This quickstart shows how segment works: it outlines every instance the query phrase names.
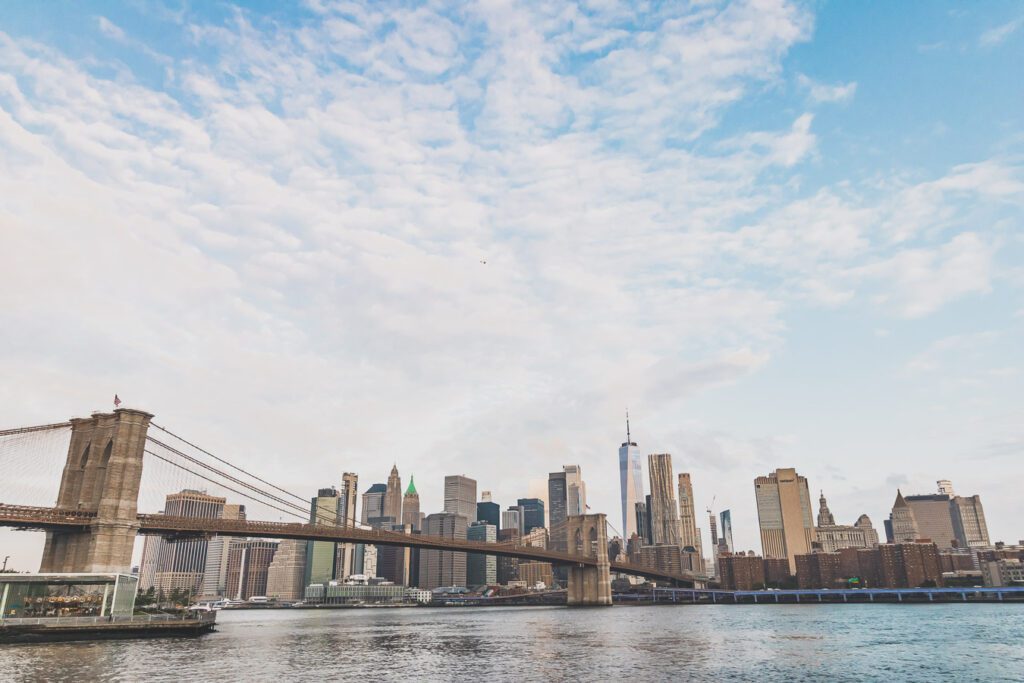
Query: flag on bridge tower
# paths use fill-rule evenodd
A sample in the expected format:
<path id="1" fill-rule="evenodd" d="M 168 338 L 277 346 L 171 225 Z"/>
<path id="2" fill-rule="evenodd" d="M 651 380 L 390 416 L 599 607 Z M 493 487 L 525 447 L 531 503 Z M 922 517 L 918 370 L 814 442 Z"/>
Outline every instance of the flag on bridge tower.
<path id="1" fill-rule="evenodd" d="M 117 394 L 115 394 L 113 402 L 115 408 L 119 407 L 122 402 L 119 398 Z"/>

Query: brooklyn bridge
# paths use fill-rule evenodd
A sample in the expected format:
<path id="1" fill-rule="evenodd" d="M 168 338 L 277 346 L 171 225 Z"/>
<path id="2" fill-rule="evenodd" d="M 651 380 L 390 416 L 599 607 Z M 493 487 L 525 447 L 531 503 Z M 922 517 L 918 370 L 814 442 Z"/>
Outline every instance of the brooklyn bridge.
<path id="1" fill-rule="evenodd" d="M 126 408 L 59 423 L 0 430 L 0 466 L 6 474 L 0 488 L 0 526 L 46 532 L 40 572 L 129 572 L 137 534 L 157 535 L 170 539 L 222 536 L 340 542 L 476 553 L 544 562 L 568 568 L 567 601 L 569 605 L 611 605 L 611 572 L 647 577 L 662 584 L 690 587 L 703 583 L 707 578 L 690 572 L 667 572 L 651 567 L 608 560 L 608 524 L 604 513 L 569 517 L 565 525 L 565 550 L 532 547 L 522 540 L 494 543 L 367 528 L 349 519 L 335 519 L 333 524 L 172 516 L 140 512 L 139 499 L 166 494 L 166 482 L 148 474 L 155 469 L 217 486 L 258 504 L 265 515 L 285 514 L 301 519 L 309 513 L 305 499 L 205 450 L 152 422 L 153 414 Z M 48 458 L 56 457 L 41 448 L 44 435 L 71 432 L 64 460 L 55 502 L 39 499 L 45 487 L 24 484 L 44 477 Z"/>

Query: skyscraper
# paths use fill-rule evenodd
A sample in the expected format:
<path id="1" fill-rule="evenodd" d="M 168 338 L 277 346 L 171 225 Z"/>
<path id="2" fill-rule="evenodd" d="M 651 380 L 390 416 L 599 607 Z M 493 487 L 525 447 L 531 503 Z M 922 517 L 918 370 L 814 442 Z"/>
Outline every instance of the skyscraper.
<path id="1" fill-rule="evenodd" d="M 619 450 L 620 487 L 621 493 L 622 523 L 622 532 L 626 541 L 635 533 L 642 535 L 636 525 L 636 503 L 644 503 L 644 495 L 642 473 L 642 456 L 636 443 L 631 440 L 628 415 L 627 413 L 627 441 L 622 443 Z"/>
<path id="2" fill-rule="evenodd" d="M 692 547 L 698 558 L 703 558 L 702 545 L 700 531 L 696 524 L 695 502 L 690 473 L 679 473 L 678 478 L 679 512 L 680 528 L 680 544 L 682 548 Z"/>
<path id="3" fill-rule="evenodd" d="M 582 478 L 582 472 L 579 465 L 565 465 L 561 472 L 550 473 L 548 483 L 548 524 L 553 548 L 563 550 L 567 547 L 566 522 L 569 517 L 586 514 L 586 488 Z"/>
<path id="4" fill-rule="evenodd" d="M 232 539 L 233 542 L 228 553 L 227 574 L 227 597 L 236 600 L 246 600 L 254 596 L 267 596 L 269 569 L 280 542 L 263 539 Z"/>
<path id="5" fill-rule="evenodd" d="M 651 495 L 650 510 L 650 519 L 652 535 L 652 544 L 680 546 L 680 527 L 674 491 L 671 455 L 666 453 L 648 455 L 648 460 Z"/>
<path id="6" fill-rule="evenodd" d="M 927 539 L 935 543 L 939 549 L 949 549 L 956 545 L 956 536 L 951 512 L 952 498 L 949 494 L 937 493 L 904 496 L 905 502 L 913 512 L 919 539 Z"/>
<path id="7" fill-rule="evenodd" d="M 896 543 L 907 543 L 916 541 L 920 536 L 914 512 L 907 503 L 899 489 L 898 488 L 896 500 L 893 505 L 887 530 L 891 532 L 886 536 L 891 536 L 890 541 Z"/>
<path id="8" fill-rule="evenodd" d="M 523 534 L 528 534 L 532 529 L 545 527 L 545 508 L 544 501 L 536 498 L 521 498 L 517 500 L 517 505 L 523 508 L 523 516 L 522 520 Z"/>
<path id="9" fill-rule="evenodd" d="M 382 516 L 391 518 L 394 523 L 402 523 L 402 498 L 401 479 L 396 465 L 393 466 L 388 478 L 384 500 L 384 510 Z"/>
<path id="10" fill-rule="evenodd" d="M 497 557 L 492 555 L 486 555 L 479 553 L 467 553 L 467 585 L 476 586 L 493 585 L 497 584 Z M 497 542 L 497 527 L 484 521 L 473 521 L 467 529 L 467 539 L 469 540 L 493 543 Z"/>
<path id="11" fill-rule="evenodd" d="M 553 549 L 565 551 L 566 545 L 567 498 L 566 493 L 567 487 L 566 472 L 564 471 L 550 473 L 548 481 L 548 496 L 547 500 L 550 536 Z"/>
<path id="12" fill-rule="evenodd" d="M 313 584 L 325 584 L 334 579 L 337 559 L 336 543 L 328 541 L 309 541 L 306 546 L 306 557 L 304 581 L 306 586 Z M 333 526 L 337 526 L 343 516 L 339 514 L 339 492 L 333 487 L 319 489 L 317 496 L 311 499 L 310 516 L 310 523 Z"/>
<path id="13" fill-rule="evenodd" d="M 444 478 L 444 511 L 462 516 L 469 522 L 476 519 L 477 481 L 462 475 L 449 475 Z"/>
<path id="14" fill-rule="evenodd" d="M 414 477 L 410 476 L 409 485 L 403 497 L 402 516 L 401 522 L 407 525 L 411 525 L 414 530 L 420 531 L 420 503 L 418 493 L 414 484 Z"/>
<path id="15" fill-rule="evenodd" d="M 506 530 L 515 531 L 520 538 L 523 534 L 523 521 L 525 514 L 524 510 L 522 506 L 517 505 L 515 506 L 510 506 L 507 510 L 502 513 L 502 518 L 501 529 Z"/>
<path id="16" fill-rule="evenodd" d="M 206 557 L 200 594 L 203 598 L 210 599 L 226 596 L 228 561 L 230 538 L 223 536 L 215 536 L 209 540 Z M 221 519 L 245 520 L 245 506 L 238 504 L 225 504 L 221 515 Z"/>
<path id="17" fill-rule="evenodd" d="M 305 570 L 306 548 L 307 542 L 303 541 L 286 539 L 281 541 L 268 569 L 266 595 L 267 597 L 284 601 L 296 601 L 303 599 L 305 586 L 304 582 Z"/>
<path id="18" fill-rule="evenodd" d="M 384 518 L 384 498 L 387 491 L 387 484 L 380 483 L 376 483 L 369 488 L 363 495 L 362 502 L 361 522 L 366 525 L 370 525 L 374 523 L 380 524 Z M 391 520 L 391 524 L 398 520 Z"/>
<path id="19" fill-rule="evenodd" d="M 577 516 L 586 514 L 587 507 L 586 498 L 586 485 L 582 478 L 582 471 L 580 465 L 567 465 L 562 467 L 565 474 L 566 488 L 566 513 L 567 517 Z"/>
<path id="20" fill-rule="evenodd" d="M 350 472 L 344 472 L 339 497 L 338 509 L 340 518 L 339 525 L 352 527 L 359 522 L 357 503 L 358 487 L 358 475 Z M 337 543 L 336 548 L 336 559 L 335 578 L 344 579 L 355 573 L 354 568 L 356 553 L 356 543 Z M 278 552 L 282 552 L 283 546 Z"/>
<path id="21" fill-rule="evenodd" d="M 634 505 L 635 513 L 635 523 L 637 530 L 637 534 L 641 541 L 641 545 L 652 545 L 652 536 L 650 518 L 650 495 L 646 495 L 644 502 L 638 502 Z"/>
<path id="22" fill-rule="evenodd" d="M 499 505 L 489 500 L 477 502 L 477 511 L 476 520 L 483 521 L 493 525 L 497 529 L 501 529 L 501 511 Z"/>
<path id="23" fill-rule="evenodd" d="M 755 479 L 755 489 L 762 546 L 765 558 L 787 558 L 791 574 L 796 574 L 795 556 L 810 553 L 815 539 L 811 500 L 806 478 L 799 476 L 794 468 L 781 468 L 770 474 Z"/>
<path id="24" fill-rule="evenodd" d="M 817 520 L 817 527 L 835 526 L 835 520 L 827 505 L 827 501 L 824 495 L 823 491 L 821 491 L 819 501 L 819 510 Z"/>
<path id="25" fill-rule="evenodd" d="M 150 576 L 139 577 L 153 582 L 139 587 L 147 589 L 151 586 L 166 593 L 180 588 L 196 595 L 202 586 L 209 541 L 203 538 L 195 539 L 186 538 L 174 540 L 148 537 L 144 547 L 142 565 L 151 569 Z M 180 492 L 166 495 L 164 514 L 179 517 L 221 518 L 226 502 L 226 498 L 210 495 L 200 490 L 184 489 Z"/>
<path id="26" fill-rule="evenodd" d="M 951 502 L 951 514 L 953 518 L 953 525 L 959 547 L 964 548 L 983 548 L 991 546 L 982 504 L 978 495 L 968 496 L 954 496 Z"/>
<path id="27" fill-rule="evenodd" d="M 731 511 L 727 509 L 720 512 L 721 528 L 721 536 L 720 545 L 725 552 L 731 553 L 735 552 L 735 548 L 733 538 L 733 530 L 731 518 Z"/>
<path id="28" fill-rule="evenodd" d="M 339 509 L 342 519 L 339 524 L 342 526 L 351 526 L 359 521 L 358 516 L 357 498 L 358 486 L 358 475 L 354 473 L 344 472 L 342 479 L 342 486 L 339 492 Z"/>
<path id="29" fill-rule="evenodd" d="M 420 550 L 420 564 L 419 587 L 425 589 L 453 586 L 466 586 L 466 553 L 434 550 Z M 433 513 L 426 517 L 424 534 L 459 540 L 466 540 L 468 525 L 464 516 L 449 512 Z"/>

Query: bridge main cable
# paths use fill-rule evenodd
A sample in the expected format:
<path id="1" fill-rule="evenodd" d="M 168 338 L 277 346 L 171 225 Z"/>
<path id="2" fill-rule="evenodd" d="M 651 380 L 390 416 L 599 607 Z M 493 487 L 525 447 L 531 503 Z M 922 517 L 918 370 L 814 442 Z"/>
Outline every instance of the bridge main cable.
<path id="1" fill-rule="evenodd" d="M 30 433 L 71 427 L 71 421 L 43 425 L 23 427 L 4 430 L 0 430 L 0 437 Z"/>
<path id="2" fill-rule="evenodd" d="M 208 477 L 179 463 L 177 463 L 154 452 L 145 448 L 144 452 L 165 462 L 171 465 L 187 472 L 217 486 L 221 487 L 255 502 L 276 510 L 299 518 L 305 520 L 306 515 L 298 513 L 292 510 L 284 509 L 240 491 Z M 301 508 L 295 506 L 298 510 L 305 512 Z"/>
<path id="3" fill-rule="evenodd" d="M 155 423 L 151 422 L 150 426 L 154 427 L 186 444 L 219 462 L 232 468 L 280 492 L 302 501 L 304 504 L 308 504 L 308 499 L 281 488 L 213 454 L 199 446 L 170 431 L 164 427 Z"/>

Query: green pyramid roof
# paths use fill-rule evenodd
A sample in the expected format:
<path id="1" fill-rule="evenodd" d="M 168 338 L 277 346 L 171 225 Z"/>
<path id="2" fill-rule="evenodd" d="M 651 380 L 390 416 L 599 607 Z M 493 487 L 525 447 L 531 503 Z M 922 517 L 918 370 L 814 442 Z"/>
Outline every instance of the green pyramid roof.
<path id="1" fill-rule="evenodd" d="M 418 495 L 414 483 L 414 477 L 410 475 L 409 485 L 404 495 Z"/>

